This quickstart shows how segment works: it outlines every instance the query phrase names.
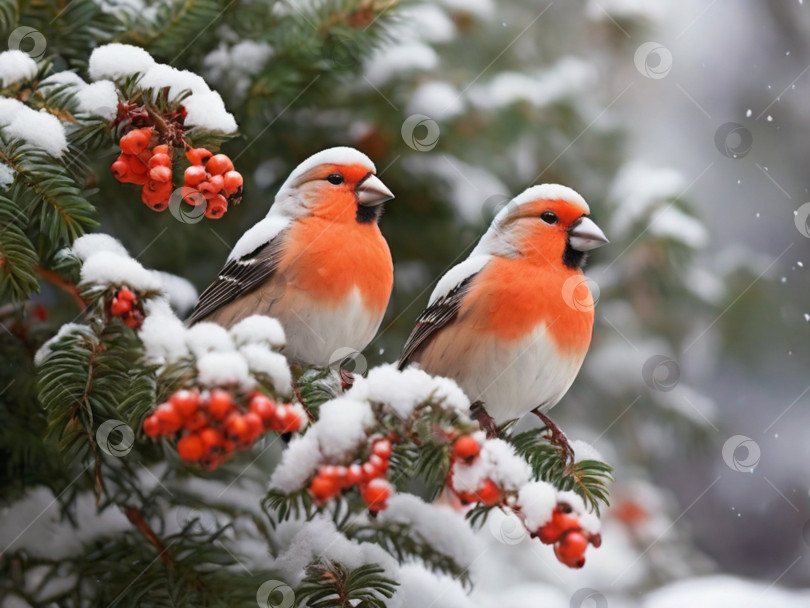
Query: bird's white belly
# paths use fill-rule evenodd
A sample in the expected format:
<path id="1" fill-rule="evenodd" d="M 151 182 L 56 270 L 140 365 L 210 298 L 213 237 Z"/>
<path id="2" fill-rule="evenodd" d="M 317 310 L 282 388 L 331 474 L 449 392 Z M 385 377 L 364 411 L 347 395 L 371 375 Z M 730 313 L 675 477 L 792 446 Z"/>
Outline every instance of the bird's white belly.
<path id="1" fill-rule="evenodd" d="M 539 406 L 545 411 L 557 404 L 571 386 L 581 366 L 584 357 L 568 353 L 561 353 L 547 333 L 545 326 L 541 325 L 523 340 L 504 342 L 493 337 L 484 337 L 476 343 L 474 356 L 464 355 L 468 362 L 474 361 L 473 369 L 457 379 L 472 401 L 479 400 L 484 401 L 487 411 L 499 424 L 520 417 Z"/>
<path id="2" fill-rule="evenodd" d="M 337 306 L 331 307 L 300 292 L 295 295 L 285 295 L 279 306 L 274 306 L 268 314 L 277 317 L 284 327 L 288 342 L 282 352 L 293 362 L 312 366 L 325 367 L 329 365 L 339 349 L 344 349 L 340 357 L 347 355 L 347 350 L 362 351 L 374 336 L 382 320 L 382 314 L 376 315 L 365 306 L 359 290 L 355 289 Z"/>

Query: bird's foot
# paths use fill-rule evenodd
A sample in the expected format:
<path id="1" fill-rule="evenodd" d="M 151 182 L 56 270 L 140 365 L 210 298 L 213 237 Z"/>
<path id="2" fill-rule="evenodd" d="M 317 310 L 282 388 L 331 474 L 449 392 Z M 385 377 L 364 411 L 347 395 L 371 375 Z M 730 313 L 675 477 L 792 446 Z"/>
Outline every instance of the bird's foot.
<path id="1" fill-rule="evenodd" d="M 339 368 L 339 378 L 340 376 L 342 390 L 345 391 L 351 388 L 355 382 L 355 378 L 353 373 L 348 371 L 343 368 Z"/>
<path id="2" fill-rule="evenodd" d="M 486 432 L 487 438 L 491 439 L 499 437 L 497 426 L 494 419 L 486 412 L 483 401 L 475 401 L 471 406 L 471 415 L 479 424 L 482 429 Z"/>
<path id="3" fill-rule="evenodd" d="M 546 427 L 548 431 L 548 438 L 551 444 L 556 446 L 562 450 L 562 457 L 565 464 L 569 462 L 573 463 L 575 454 L 565 434 L 556 423 L 538 409 L 531 410 L 543 423 Z"/>

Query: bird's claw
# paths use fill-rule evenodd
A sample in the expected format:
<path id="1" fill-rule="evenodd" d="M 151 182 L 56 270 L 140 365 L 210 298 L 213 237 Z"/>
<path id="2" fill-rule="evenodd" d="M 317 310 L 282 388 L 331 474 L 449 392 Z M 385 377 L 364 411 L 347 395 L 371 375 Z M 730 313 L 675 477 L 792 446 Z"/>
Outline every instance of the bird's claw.
<path id="1" fill-rule="evenodd" d="M 551 444 L 560 448 L 562 457 L 565 464 L 574 462 L 575 454 L 565 434 L 556 423 L 538 409 L 535 409 L 531 411 L 541 420 L 548 430 L 548 439 Z"/>
<path id="2" fill-rule="evenodd" d="M 483 402 L 477 401 L 471 405 L 471 415 L 480 425 L 481 429 L 485 431 L 488 439 L 498 438 L 499 436 L 498 430 L 494 419 L 485 410 Z"/>
<path id="3" fill-rule="evenodd" d="M 343 368 L 339 368 L 339 378 L 340 376 L 342 390 L 345 391 L 349 389 L 353 386 L 355 379 L 354 374 Z"/>

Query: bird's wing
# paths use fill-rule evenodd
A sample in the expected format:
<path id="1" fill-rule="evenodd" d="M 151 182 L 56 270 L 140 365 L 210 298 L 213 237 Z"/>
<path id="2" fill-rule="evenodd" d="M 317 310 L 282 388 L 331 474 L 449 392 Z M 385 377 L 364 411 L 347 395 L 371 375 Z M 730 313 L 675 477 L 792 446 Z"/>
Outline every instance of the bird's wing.
<path id="1" fill-rule="evenodd" d="M 483 255 L 469 258 L 446 273 L 438 283 L 431 296 L 427 307 L 418 318 L 415 326 L 407 341 L 399 362 L 399 370 L 403 369 L 409 364 L 416 353 L 427 345 L 437 334 L 441 330 L 455 319 L 461 306 L 462 302 L 474 279 L 489 261 L 492 256 Z"/>
<path id="2" fill-rule="evenodd" d="M 228 260 L 215 281 L 204 290 L 187 320 L 189 325 L 204 319 L 222 307 L 257 288 L 270 278 L 276 270 L 283 254 L 285 237 L 288 231 L 289 221 L 277 221 L 278 217 L 269 222 L 266 218 L 247 231 L 235 246 Z"/>

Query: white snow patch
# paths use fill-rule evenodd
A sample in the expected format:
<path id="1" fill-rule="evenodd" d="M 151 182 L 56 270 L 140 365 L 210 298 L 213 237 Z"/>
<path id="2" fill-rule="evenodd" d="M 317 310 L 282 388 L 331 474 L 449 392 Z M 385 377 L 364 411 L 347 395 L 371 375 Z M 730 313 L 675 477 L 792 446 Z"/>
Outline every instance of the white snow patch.
<path id="1" fill-rule="evenodd" d="M 56 334 L 44 343 L 37 352 L 34 358 L 34 362 L 36 366 L 41 366 L 51 354 L 53 345 L 68 335 L 75 333 L 84 334 L 89 337 L 93 335 L 91 328 L 86 325 L 75 323 L 66 323 L 60 327 Z"/>
<path id="2" fill-rule="evenodd" d="M 660 0 L 590 0 L 585 9 L 585 13 L 588 18 L 595 21 L 610 20 L 609 27 L 615 27 L 615 19 L 628 20 L 645 20 L 655 24 L 665 18 L 667 12 L 665 3 Z"/>
<path id="3" fill-rule="evenodd" d="M 115 85 L 112 81 L 106 80 L 101 80 L 83 87 L 76 93 L 76 99 L 80 110 L 94 116 L 98 116 L 107 120 L 112 120 L 117 115 L 118 97 Z"/>
<path id="4" fill-rule="evenodd" d="M 101 284 L 120 286 L 125 285 L 135 290 L 142 291 L 158 291 L 162 288 L 160 281 L 153 272 L 146 269 L 138 262 L 130 257 L 107 251 L 103 251 L 91 255 L 83 264 L 80 275 L 82 283 Z"/>
<path id="5" fill-rule="evenodd" d="M 198 297 L 197 290 L 191 282 L 184 278 L 173 274 L 161 271 L 153 271 L 160 281 L 162 285 L 162 290 L 167 297 L 170 304 L 179 314 L 184 316 L 195 304 Z"/>
<path id="6" fill-rule="evenodd" d="M 709 238 L 707 229 L 702 222 L 671 205 L 655 211 L 650 222 L 650 233 L 657 236 L 669 238 L 680 242 L 693 249 L 702 249 L 707 243 Z"/>
<path id="7" fill-rule="evenodd" d="M 168 102 L 175 102 L 184 94 L 189 92 L 193 95 L 210 93 L 210 89 L 204 79 L 200 76 L 187 70 L 180 70 L 165 64 L 155 64 L 138 80 L 138 87 L 142 90 L 152 90 L 154 95 L 163 88 L 168 88 Z"/>
<path id="8" fill-rule="evenodd" d="M 514 448 L 508 443 L 499 439 L 484 440 L 479 456 L 470 463 L 458 462 L 454 464 L 452 480 L 453 486 L 457 491 L 476 492 L 488 478 L 501 489 L 507 491 L 517 491 L 529 481 L 531 471 L 528 464 L 516 454 Z"/>
<path id="9" fill-rule="evenodd" d="M 433 81 L 422 84 L 416 88 L 407 107 L 407 114 L 424 114 L 435 120 L 440 121 L 452 118 L 463 112 L 464 108 L 463 97 L 456 88 L 446 82 L 438 81 Z"/>
<path id="10" fill-rule="evenodd" d="M 407 42 L 381 49 L 374 54 L 370 60 L 366 62 L 365 69 L 366 78 L 376 87 L 382 86 L 398 75 L 410 71 L 426 71 L 435 69 L 440 61 L 438 55 L 432 47 L 420 42 Z"/>
<path id="11" fill-rule="evenodd" d="M 199 322 L 190 327 L 186 333 L 186 342 L 191 352 L 198 358 L 210 352 L 217 351 L 233 351 L 235 347 L 232 338 L 225 328 L 217 324 L 210 322 Z"/>
<path id="12" fill-rule="evenodd" d="M 439 0 L 439 4 L 447 8 L 448 11 L 472 15 L 481 19 L 485 19 L 493 17 L 496 11 L 495 3 L 491 0 Z"/>
<path id="13" fill-rule="evenodd" d="M 599 451 L 590 444 L 582 440 L 573 440 L 569 443 L 575 454 L 575 462 L 581 462 L 585 460 L 592 460 L 603 461 L 603 458 Z"/>
<path id="14" fill-rule="evenodd" d="M 286 358 L 278 352 L 271 351 L 267 346 L 257 343 L 243 345 L 239 351 L 244 357 L 251 372 L 255 374 L 263 374 L 269 377 L 272 382 L 276 392 L 281 395 L 290 395 L 292 388 L 292 376 Z"/>
<path id="15" fill-rule="evenodd" d="M 288 494 L 299 491 L 311 477 L 315 475 L 322 462 L 322 457 L 315 432 L 310 428 L 305 435 L 294 438 L 283 453 L 281 462 L 272 473 L 269 486 Z"/>
<path id="16" fill-rule="evenodd" d="M 16 173 L 13 168 L 9 166 L 4 163 L 0 162 L 0 188 L 5 189 L 13 183 Z"/>
<path id="17" fill-rule="evenodd" d="M 29 146 L 40 149 L 55 157 L 60 157 L 67 149 L 68 144 L 63 125 L 57 117 L 44 110 L 38 112 L 15 100 L 0 99 L 0 125 L 6 125 L 4 131 L 9 137 L 22 139 Z"/>
<path id="18" fill-rule="evenodd" d="M 187 98 L 182 102 L 188 112 L 184 124 L 189 127 L 199 127 L 208 131 L 217 131 L 228 134 L 236 132 L 238 127 L 234 116 L 225 109 L 225 105 L 219 93 L 212 91 L 200 93 L 196 93 Z"/>
<path id="19" fill-rule="evenodd" d="M 810 590 L 792 590 L 782 589 L 766 583 L 750 581 L 726 575 L 716 575 L 671 583 L 647 595 L 643 602 L 643 608 L 681 608 L 685 606 L 710 606 L 714 608 L 803 608 L 810 604 Z"/>
<path id="20" fill-rule="evenodd" d="M 526 483 L 519 491 L 517 505 L 521 510 L 526 528 L 534 532 L 551 520 L 553 511 L 557 504 L 557 491 L 552 485 L 541 481 Z"/>
<path id="21" fill-rule="evenodd" d="M 145 305 L 145 319 L 138 332 L 139 337 L 143 343 L 145 355 L 151 362 L 159 364 L 172 363 L 190 355 L 186 339 L 186 329 L 182 322 L 175 316 L 170 307 L 169 302 L 161 298 L 148 299 Z"/>
<path id="22" fill-rule="evenodd" d="M 0 53 L 0 87 L 7 87 L 18 82 L 32 80 L 35 76 L 37 72 L 37 63 L 21 50 L 9 50 L 4 52 Z"/>
<path id="23" fill-rule="evenodd" d="M 318 440 L 321 452 L 325 458 L 331 462 L 339 461 L 355 450 L 367 440 L 366 432 L 374 423 L 374 419 L 370 405 L 366 402 L 356 400 L 346 396 L 330 400 L 321 406 L 320 417 L 310 430 L 308 434 L 314 431 Z"/>
<path id="24" fill-rule="evenodd" d="M 482 608 L 479 604 L 473 603 L 457 580 L 446 575 L 433 573 L 418 563 L 411 563 L 403 565 L 399 570 L 398 579 L 400 585 L 390 603 L 391 608 L 423 608 L 434 606 L 444 608 Z"/>
<path id="25" fill-rule="evenodd" d="M 135 74 L 146 74 L 156 63 L 149 53 L 142 48 L 130 45 L 117 43 L 112 43 L 96 48 L 92 53 L 89 60 L 89 73 L 92 80 L 110 79 L 114 80 L 125 79 Z"/>
<path id="26" fill-rule="evenodd" d="M 75 240 L 70 248 L 65 250 L 67 254 L 74 255 L 84 262 L 94 254 L 103 252 L 112 253 L 124 257 L 128 256 L 128 252 L 118 240 L 104 233 L 93 233 L 83 235 Z"/>
<path id="27" fill-rule="evenodd" d="M 281 324 L 277 319 L 263 315 L 252 315 L 245 318 L 234 325 L 229 330 L 234 342 L 238 345 L 257 343 L 263 343 L 275 348 L 280 348 L 284 346 L 286 342 L 284 330 Z"/>
<path id="28" fill-rule="evenodd" d="M 620 170 L 611 187 L 608 200 L 616 208 L 612 215 L 610 232 L 619 236 L 625 236 L 634 223 L 649 213 L 651 209 L 678 196 L 684 185 L 683 176 L 677 170 L 669 168 L 657 168 L 640 161 L 633 161 L 624 165 Z"/>
<path id="29" fill-rule="evenodd" d="M 239 352 L 212 352 L 202 355 L 197 361 L 198 380 L 203 385 L 211 387 L 224 386 L 249 386 L 251 382 L 247 361 Z"/>

